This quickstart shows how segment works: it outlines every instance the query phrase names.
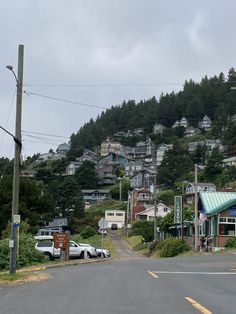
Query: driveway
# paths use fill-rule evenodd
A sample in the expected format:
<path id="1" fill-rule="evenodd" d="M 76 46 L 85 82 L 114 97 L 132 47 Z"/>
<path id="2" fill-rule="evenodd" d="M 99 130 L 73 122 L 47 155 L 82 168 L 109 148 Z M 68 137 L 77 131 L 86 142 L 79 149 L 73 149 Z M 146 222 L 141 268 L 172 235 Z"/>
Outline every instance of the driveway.
<path id="1" fill-rule="evenodd" d="M 132 250 L 128 245 L 122 238 L 122 237 L 119 232 L 121 232 L 118 230 L 111 230 L 109 231 L 109 235 L 111 238 L 113 243 L 116 247 L 117 253 L 117 258 L 120 259 L 128 259 L 141 258 L 145 258 L 145 257 L 138 253 Z"/>

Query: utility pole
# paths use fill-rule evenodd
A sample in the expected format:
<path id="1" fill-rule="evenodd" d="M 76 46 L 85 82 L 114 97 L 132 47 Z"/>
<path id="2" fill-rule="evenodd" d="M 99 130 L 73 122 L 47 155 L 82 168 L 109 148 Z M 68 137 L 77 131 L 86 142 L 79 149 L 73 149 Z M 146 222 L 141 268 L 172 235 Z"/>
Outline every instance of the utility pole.
<path id="1" fill-rule="evenodd" d="M 156 217 L 157 219 L 156 215 L 157 217 L 156 213 L 157 209 L 156 191 L 156 169 L 155 167 L 154 181 L 154 241 L 158 240 L 157 239 L 157 231 L 156 233 L 157 226 Z M 155 164 L 153 165 L 155 166 Z"/>
<path id="2" fill-rule="evenodd" d="M 195 199 L 195 252 L 199 251 L 198 250 L 198 173 L 197 164 L 195 164 L 195 181 L 194 185 Z"/>
<path id="3" fill-rule="evenodd" d="M 22 96 L 23 74 L 23 67 L 24 49 L 24 45 L 19 45 L 18 50 L 18 73 L 17 78 L 11 66 L 7 66 L 8 69 L 12 71 L 15 77 L 17 85 L 16 110 L 15 133 L 14 141 L 15 141 L 13 180 L 12 205 L 11 230 L 11 238 L 12 244 L 10 250 L 10 273 L 15 273 L 16 269 L 16 261 L 18 248 L 17 247 L 18 245 L 17 232 L 15 224 L 15 215 L 18 215 L 19 209 L 19 194 L 20 172 L 20 163 L 21 145 L 22 147 L 21 140 L 21 127 L 22 105 Z"/>

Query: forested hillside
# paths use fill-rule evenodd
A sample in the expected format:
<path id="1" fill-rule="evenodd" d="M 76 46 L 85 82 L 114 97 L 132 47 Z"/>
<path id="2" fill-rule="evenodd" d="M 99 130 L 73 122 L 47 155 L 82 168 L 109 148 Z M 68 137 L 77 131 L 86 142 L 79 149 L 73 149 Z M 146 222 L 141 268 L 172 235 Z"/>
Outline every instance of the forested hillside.
<path id="1" fill-rule="evenodd" d="M 197 127 L 199 121 L 205 114 L 213 121 L 214 127 L 215 137 L 221 137 L 221 129 L 227 124 L 228 118 L 236 113 L 236 92 L 230 88 L 236 85 L 236 73 L 233 67 L 231 68 L 226 78 L 223 73 L 209 78 L 206 76 L 198 83 L 191 80 L 185 82 L 183 89 L 177 93 L 172 92 L 161 96 L 159 100 L 154 97 L 148 100 L 143 100 L 136 104 L 134 100 L 124 101 L 121 106 L 112 107 L 101 114 L 95 121 L 91 120 L 80 129 L 77 134 L 72 134 L 71 139 L 72 144 L 69 156 L 72 158 L 81 154 L 81 146 L 95 151 L 97 147 L 107 136 L 110 136 L 117 132 L 137 128 L 143 128 L 146 134 L 150 133 L 155 123 L 160 123 L 169 128 L 175 121 L 181 119 L 184 115 L 193 127 Z"/>

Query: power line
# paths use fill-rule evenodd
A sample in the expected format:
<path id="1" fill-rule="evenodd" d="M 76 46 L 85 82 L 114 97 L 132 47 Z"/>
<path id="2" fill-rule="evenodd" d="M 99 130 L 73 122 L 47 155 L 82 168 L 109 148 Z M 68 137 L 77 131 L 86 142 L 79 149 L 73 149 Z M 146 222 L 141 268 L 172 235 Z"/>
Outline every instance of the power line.
<path id="1" fill-rule="evenodd" d="M 31 131 L 22 131 L 22 133 L 27 133 L 32 134 L 43 135 L 52 137 L 56 137 L 61 138 L 70 139 L 70 137 L 63 136 L 59 135 L 50 134 L 46 133 L 43 133 Z"/>
<path id="2" fill-rule="evenodd" d="M 24 91 L 25 94 L 29 96 L 30 95 L 36 96 L 49 99 L 60 101 L 62 102 L 75 104 L 83 106 L 96 108 L 103 109 L 107 109 L 106 107 L 94 105 L 80 102 L 73 101 L 61 98 L 55 97 L 50 96 L 36 93 L 27 91 Z"/>
<path id="3" fill-rule="evenodd" d="M 110 83 L 106 83 L 104 84 L 24 84 L 24 86 L 31 87 L 133 87 L 142 87 L 164 86 L 176 86 L 183 85 L 183 83 L 120 83 L 114 84 Z"/>

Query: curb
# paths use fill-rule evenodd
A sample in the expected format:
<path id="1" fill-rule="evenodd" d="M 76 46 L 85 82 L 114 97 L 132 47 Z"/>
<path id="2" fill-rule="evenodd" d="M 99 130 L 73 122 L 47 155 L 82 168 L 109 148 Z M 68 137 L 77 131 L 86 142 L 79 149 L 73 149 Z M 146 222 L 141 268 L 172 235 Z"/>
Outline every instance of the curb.
<path id="1" fill-rule="evenodd" d="M 53 264 L 45 264 L 41 266 L 39 266 L 33 267 L 35 266 L 24 268 L 18 270 L 16 271 L 20 273 L 23 272 L 35 272 L 44 270 L 52 268 L 66 267 L 70 266 L 74 266 L 82 264 L 88 264 L 93 263 L 106 261 L 110 261 L 112 259 L 108 257 L 109 258 L 97 259 L 93 259 L 95 260 L 89 259 L 82 260 L 76 261 L 69 261 L 61 262 Z"/>

